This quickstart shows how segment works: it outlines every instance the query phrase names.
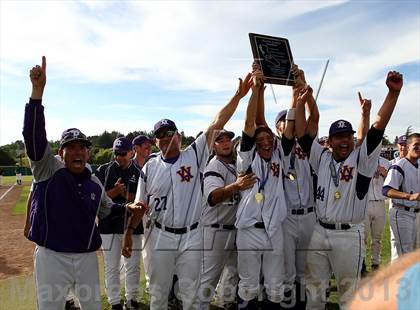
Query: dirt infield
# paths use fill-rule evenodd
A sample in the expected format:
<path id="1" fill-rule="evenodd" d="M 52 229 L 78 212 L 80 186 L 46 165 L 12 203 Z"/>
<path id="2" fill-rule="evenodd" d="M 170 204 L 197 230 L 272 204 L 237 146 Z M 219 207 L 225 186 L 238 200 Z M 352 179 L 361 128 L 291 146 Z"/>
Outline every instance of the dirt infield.
<path id="1" fill-rule="evenodd" d="M 23 187 L 15 185 L 0 201 L 0 280 L 20 275 L 26 275 L 32 273 L 33 267 L 33 257 L 34 245 L 23 236 L 23 231 L 25 216 L 16 216 L 12 215 L 12 211 L 19 197 Z M 0 189 L 0 198 L 10 187 L 2 186 Z"/>

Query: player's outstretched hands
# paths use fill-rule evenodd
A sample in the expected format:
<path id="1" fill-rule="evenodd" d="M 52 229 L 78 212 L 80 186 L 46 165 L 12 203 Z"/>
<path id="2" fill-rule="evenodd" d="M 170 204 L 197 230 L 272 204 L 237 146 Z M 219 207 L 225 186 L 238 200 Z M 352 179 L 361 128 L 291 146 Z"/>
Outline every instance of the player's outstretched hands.
<path id="1" fill-rule="evenodd" d="M 413 193 L 415 194 L 410 194 L 409 199 L 411 201 L 420 201 L 420 193 Z"/>
<path id="2" fill-rule="evenodd" d="M 239 191 L 241 191 L 252 188 L 255 183 L 256 183 L 257 179 L 256 175 L 254 173 L 250 173 L 248 174 L 244 174 L 239 176 L 235 182 L 237 187 Z"/>
<path id="3" fill-rule="evenodd" d="M 298 65 L 294 64 L 293 64 L 291 68 L 291 70 L 295 80 L 295 84 L 294 84 L 293 88 L 298 88 L 298 89 L 302 88 L 306 86 L 306 81 L 305 77 L 304 72 L 303 70 L 299 69 Z"/>
<path id="4" fill-rule="evenodd" d="M 312 95 L 313 91 L 309 84 L 307 85 L 301 89 L 299 93 L 299 95 L 297 99 L 297 104 L 305 104 L 309 96 Z"/>
<path id="5" fill-rule="evenodd" d="M 238 88 L 236 92 L 236 96 L 238 96 L 241 98 L 245 97 L 249 91 L 252 85 L 252 77 L 251 73 L 248 73 L 244 79 L 243 81 L 240 77 L 239 80 L 239 84 Z"/>
<path id="6" fill-rule="evenodd" d="M 42 99 L 43 92 L 46 84 L 46 58 L 44 55 L 42 58 L 42 62 L 41 66 L 37 65 L 30 70 L 30 78 L 32 85 L 32 91 L 31 98 L 34 99 Z"/>
<path id="7" fill-rule="evenodd" d="M 370 114 L 371 106 L 371 100 L 369 99 L 364 99 L 361 94 L 362 93 L 358 92 L 358 95 L 361 108 L 362 112 L 362 114 L 368 116 Z"/>
<path id="8" fill-rule="evenodd" d="M 396 71 L 389 71 L 387 75 L 386 84 L 390 92 L 399 92 L 401 89 L 403 85 L 403 75 Z"/>

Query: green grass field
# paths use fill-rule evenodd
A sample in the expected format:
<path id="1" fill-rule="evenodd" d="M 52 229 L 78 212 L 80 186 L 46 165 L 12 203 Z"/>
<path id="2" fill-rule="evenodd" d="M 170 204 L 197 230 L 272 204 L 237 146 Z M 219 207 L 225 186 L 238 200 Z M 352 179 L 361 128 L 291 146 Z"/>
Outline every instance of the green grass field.
<path id="1" fill-rule="evenodd" d="M 3 179 L 3 184 L 4 186 L 8 186 L 11 185 L 16 184 L 16 177 L 14 176 L 4 176 Z M 24 183 L 33 181 L 32 180 L 32 176 L 30 175 L 24 175 L 22 178 L 22 180 Z"/>
<path id="2" fill-rule="evenodd" d="M 27 310 L 36 309 L 36 301 L 34 280 L 32 276 L 22 276 L 0 281 L 0 309 L 4 309 Z M 388 224 L 388 215 L 387 222 L 382 240 L 382 252 L 381 257 L 382 261 L 382 265 L 389 263 L 391 254 L 390 245 L 390 228 Z M 19 199 L 13 210 L 13 215 L 20 216 L 25 215 L 26 209 L 26 201 L 30 186 L 23 186 Z M 103 264 L 102 255 L 98 257 L 99 264 L 102 301 L 102 309 L 109 310 L 110 308 L 107 301 L 104 289 Z M 144 309 L 148 309 L 149 297 L 145 290 L 145 283 L 143 267 L 141 271 L 140 296 L 139 301 L 144 304 Z M 331 291 L 327 307 L 328 310 L 338 309 L 336 286 L 334 278 L 331 283 Z M 371 261 L 370 256 L 370 246 L 368 246 L 366 252 L 366 264 L 370 270 Z M 11 185 L 15 181 L 15 177 L 8 177 Z M 30 177 L 27 181 L 31 181 Z M 387 205 L 385 210 L 388 210 Z M 368 244 L 371 244 L 369 239 Z"/>

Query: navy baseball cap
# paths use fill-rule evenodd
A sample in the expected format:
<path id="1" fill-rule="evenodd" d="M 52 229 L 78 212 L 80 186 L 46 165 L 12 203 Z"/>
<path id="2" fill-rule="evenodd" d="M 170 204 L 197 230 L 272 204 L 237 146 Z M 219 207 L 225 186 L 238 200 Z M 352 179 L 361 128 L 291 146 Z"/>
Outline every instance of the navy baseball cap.
<path id="1" fill-rule="evenodd" d="M 154 125 L 154 132 L 156 135 L 156 132 L 163 128 L 167 128 L 172 130 L 177 131 L 177 128 L 175 124 L 176 123 L 169 119 L 163 119 L 159 121 Z"/>
<path id="2" fill-rule="evenodd" d="M 354 134 L 355 132 L 352 127 L 351 123 L 345 120 L 337 120 L 331 124 L 329 131 L 329 137 L 331 137 L 337 134 L 342 133 L 350 133 Z"/>
<path id="3" fill-rule="evenodd" d="M 152 143 L 152 141 L 148 136 L 144 135 L 141 135 L 137 136 L 133 139 L 132 144 L 134 145 L 141 146 L 143 143 L 148 142 Z"/>
<path id="4" fill-rule="evenodd" d="M 406 141 L 407 139 L 406 135 L 403 135 L 399 137 L 397 143 L 398 144 L 404 145 L 408 142 Z"/>
<path id="5" fill-rule="evenodd" d="M 128 138 L 124 137 L 118 137 L 120 138 L 115 139 L 113 143 L 113 149 L 114 153 L 116 150 L 117 152 L 124 151 L 131 151 L 133 147 L 132 143 Z"/>
<path id="6" fill-rule="evenodd" d="M 87 147 L 91 146 L 92 143 L 87 139 L 86 135 L 82 133 L 79 129 L 75 128 L 70 128 L 63 131 L 63 132 L 61 136 L 60 143 L 60 148 L 61 150 L 64 146 L 70 142 L 75 141 L 79 141 L 84 142 Z"/>
<path id="7" fill-rule="evenodd" d="M 233 132 L 229 131 L 222 129 L 224 130 L 220 130 L 217 134 L 215 138 L 215 142 L 216 141 L 223 137 L 224 136 L 226 136 L 230 138 L 230 139 L 234 139 L 232 138 L 236 135 Z"/>
<path id="8" fill-rule="evenodd" d="M 287 110 L 283 110 L 279 112 L 276 117 L 275 122 L 275 126 L 277 126 L 278 122 L 283 118 L 286 116 L 287 112 Z"/>

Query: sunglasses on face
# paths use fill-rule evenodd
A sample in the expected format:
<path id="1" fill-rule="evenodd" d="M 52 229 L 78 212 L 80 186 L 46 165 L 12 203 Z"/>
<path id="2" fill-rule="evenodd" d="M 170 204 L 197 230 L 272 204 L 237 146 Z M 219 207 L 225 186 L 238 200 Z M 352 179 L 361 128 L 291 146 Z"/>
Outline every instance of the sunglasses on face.
<path id="1" fill-rule="evenodd" d="M 121 156 L 122 157 L 123 157 L 127 156 L 128 152 L 116 152 L 114 153 L 115 157 Z"/>
<path id="2" fill-rule="evenodd" d="M 156 135 L 155 135 L 157 139 L 161 139 L 165 137 L 173 137 L 176 133 L 176 131 L 175 131 L 167 130 L 169 131 L 164 131 L 156 133 Z"/>

